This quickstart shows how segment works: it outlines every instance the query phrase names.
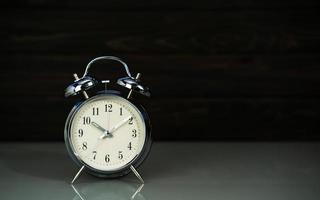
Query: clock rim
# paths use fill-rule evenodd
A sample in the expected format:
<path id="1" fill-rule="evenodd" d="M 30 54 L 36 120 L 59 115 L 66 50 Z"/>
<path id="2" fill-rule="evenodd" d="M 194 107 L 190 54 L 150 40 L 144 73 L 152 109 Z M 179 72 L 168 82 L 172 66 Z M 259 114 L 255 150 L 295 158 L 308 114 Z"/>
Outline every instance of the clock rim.
<path id="1" fill-rule="evenodd" d="M 69 155 L 76 164 L 80 167 L 85 166 L 84 170 L 90 174 L 98 177 L 107 178 L 113 178 L 120 177 L 126 175 L 131 172 L 130 166 L 132 165 L 136 168 L 138 168 L 148 156 L 150 152 L 152 143 L 151 130 L 151 124 L 150 119 L 146 111 L 142 105 L 131 99 L 129 100 L 122 96 L 120 92 L 116 91 L 104 91 L 103 93 L 99 92 L 95 95 L 83 101 L 78 102 L 71 110 L 68 116 L 65 124 L 64 135 L 65 144 Z M 119 169 L 115 170 L 105 171 L 107 170 L 100 170 L 92 167 L 83 161 L 77 154 L 74 150 L 71 141 L 70 132 L 73 119 L 78 110 L 85 104 L 88 102 L 98 98 L 103 97 L 104 96 L 116 96 L 125 100 L 130 104 L 136 108 L 138 112 L 142 117 L 144 121 L 146 134 L 144 143 L 141 152 L 129 162 L 124 166 Z"/>

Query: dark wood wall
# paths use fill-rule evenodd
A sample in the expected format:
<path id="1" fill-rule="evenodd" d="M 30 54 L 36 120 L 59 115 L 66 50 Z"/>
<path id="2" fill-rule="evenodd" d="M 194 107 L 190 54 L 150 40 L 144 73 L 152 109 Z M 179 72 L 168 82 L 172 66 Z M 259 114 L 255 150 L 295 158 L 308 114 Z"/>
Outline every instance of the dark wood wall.
<path id="1" fill-rule="evenodd" d="M 250 0 L 230 1 L 207 0 L 203 1 L 162 0 L 154 1 L 139 0 L 135 1 L 101 0 L 97 1 L 79 0 L 12 0 L 1 2 L 1 40 L 0 97 L 2 130 L 0 136 L 0 140 L 62 140 L 65 119 L 76 98 L 66 100 L 63 96 L 64 89 L 72 80 L 72 73 L 76 72 L 82 74 L 85 66 L 90 59 L 102 55 L 114 55 L 122 58 L 129 63 L 133 72 L 142 72 L 144 82 L 150 86 L 153 92 L 153 98 L 149 101 L 142 99 L 152 117 L 154 139 L 159 140 L 181 140 L 202 139 L 227 140 L 307 140 L 320 139 L 319 119 L 320 115 L 320 18 L 319 1 L 313 0 L 254 1 Z M 95 70 L 97 77 L 114 80 L 123 73 L 116 63 L 98 63 Z"/>

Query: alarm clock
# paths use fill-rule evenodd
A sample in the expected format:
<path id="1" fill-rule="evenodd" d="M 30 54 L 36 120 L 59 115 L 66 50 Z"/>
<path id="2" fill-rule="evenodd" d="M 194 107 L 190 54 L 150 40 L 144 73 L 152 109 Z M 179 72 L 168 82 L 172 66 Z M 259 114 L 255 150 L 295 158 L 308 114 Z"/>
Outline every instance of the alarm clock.
<path id="1" fill-rule="evenodd" d="M 141 83 L 141 74 L 139 73 L 133 78 L 126 63 L 114 56 L 103 56 L 94 59 L 88 64 L 82 77 L 78 78 L 77 74 L 74 74 L 75 81 L 65 89 L 65 97 L 75 96 L 80 94 L 84 95 L 84 99 L 75 104 L 68 116 L 65 125 L 64 137 L 66 146 L 68 153 L 74 162 L 81 168 L 72 182 L 77 178 L 82 170 L 94 176 L 106 178 L 114 178 L 126 175 L 132 171 L 143 181 L 136 170 L 146 158 L 151 148 L 151 128 L 149 116 L 143 106 L 131 97 L 133 92 L 145 96 L 150 97 L 150 89 Z M 117 84 L 128 89 L 129 93 L 126 95 L 114 90 L 106 90 L 100 91 L 89 97 L 87 91 L 101 84 L 106 84 L 111 81 L 105 80 L 98 80 L 89 73 L 92 64 L 100 60 L 113 60 L 121 63 L 125 70 L 127 76 L 118 78 Z"/>

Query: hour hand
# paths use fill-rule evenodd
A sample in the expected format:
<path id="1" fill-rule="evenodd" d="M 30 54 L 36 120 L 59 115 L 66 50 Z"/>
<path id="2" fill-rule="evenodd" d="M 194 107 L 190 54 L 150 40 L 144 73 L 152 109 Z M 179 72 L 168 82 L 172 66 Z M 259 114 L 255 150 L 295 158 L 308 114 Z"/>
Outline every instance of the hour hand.
<path id="1" fill-rule="evenodd" d="M 101 126 L 98 124 L 94 122 L 91 122 L 92 125 L 104 133 L 105 136 L 109 134 L 109 131 L 105 129 Z"/>

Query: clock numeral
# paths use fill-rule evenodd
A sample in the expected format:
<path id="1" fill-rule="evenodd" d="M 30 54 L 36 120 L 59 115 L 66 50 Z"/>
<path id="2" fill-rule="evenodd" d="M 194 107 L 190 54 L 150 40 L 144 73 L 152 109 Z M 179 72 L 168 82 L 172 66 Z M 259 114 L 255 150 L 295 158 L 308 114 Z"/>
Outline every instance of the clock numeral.
<path id="1" fill-rule="evenodd" d="M 110 155 L 108 153 L 105 157 L 105 162 L 108 162 L 106 163 L 110 162 Z"/>
<path id="2" fill-rule="evenodd" d="M 91 108 L 93 109 L 93 115 L 99 115 L 99 109 L 100 108 L 96 107 Z"/>
<path id="3" fill-rule="evenodd" d="M 120 116 L 124 115 L 123 114 L 123 109 L 124 108 L 120 107 Z"/>
<path id="4" fill-rule="evenodd" d="M 83 135 L 83 129 L 79 129 L 78 132 L 78 137 L 82 137 Z"/>
<path id="5" fill-rule="evenodd" d="M 112 112 L 112 104 L 106 104 L 105 107 L 105 112 Z"/>
<path id="6" fill-rule="evenodd" d="M 131 150 L 132 148 L 132 146 L 131 141 L 128 145 L 128 149 Z"/>
<path id="7" fill-rule="evenodd" d="M 122 151 L 119 151 L 118 153 L 118 157 L 120 160 L 124 158 L 123 157 Z"/>
<path id="8" fill-rule="evenodd" d="M 132 116 L 129 120 L 129 125 L 133 125 L 133 118 Z"/>
<path id="9" fill-rule="evenodd" d="M 87 142 L 83 142 L 82 146 L 82 150 L 87 150 Z"/>
<path id="10" fill-rule="evenodd" d="M 132 137 L 135 138 L 137 137 L 137 135 L 136 131 L 137 133 L 136 129 L 133 129 L 132 132 Z"/>
<path id="11" fill-rule="evenodd" d="M 83 117 L 83 123 L 84 125 L 92 123 L 91 122 L 91 118 L 89 117 Z"/>
<path id="12" fill-rule="evenodd" d="M 95 151 L 91 152 L 93 153 L 93 159 L 95 160 L 96 159 L 97 151 Z"/>

